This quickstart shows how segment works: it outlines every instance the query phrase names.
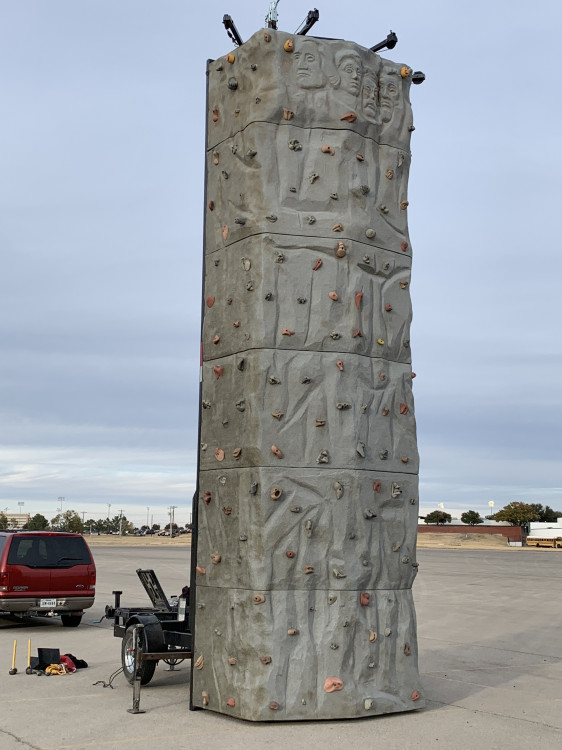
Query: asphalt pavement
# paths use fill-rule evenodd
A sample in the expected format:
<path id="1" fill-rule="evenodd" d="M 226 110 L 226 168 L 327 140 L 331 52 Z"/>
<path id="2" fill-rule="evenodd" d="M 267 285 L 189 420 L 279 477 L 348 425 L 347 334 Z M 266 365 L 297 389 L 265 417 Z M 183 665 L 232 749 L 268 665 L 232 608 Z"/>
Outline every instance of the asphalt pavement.
<path id="1" fill-rule="evenodd" d="M 122 604 L 150 605 L 134 571 L 138 567 L 154 567 L 167 594 L 177 594 L 189 579 L 189 548 L 182 546 L 169 547 L 98 547 L 93 550 L 98 570 L 97 601 L 77 629 L 62 628 L 58 619 L 17 622 L 0 617 L 0 749 L 5 750 L 84 750 L 89 747 L 110 750 L 141 747 L 145 750 L 209 750 L 220 745 L 229 750 L 261 750 L 268 745 L 296 750 L 347 744 L 353 747 L 395 749 L 497 750 L 562 745 L 562 605 L 559 594 L 562 572 L 562 551 L 548 549 L 462 550 L 419 550 L 420 571 L 414 589 L 418 621 L 420 668 L 428 707 L 421 711 L 348 721 L 270 723 L 254 724 L 206 711 L 189 712 L 189 662 L 183 662 L 174 673 L 160 663 L 152 682 L 141 690 L 141 707 L 147 713 L 132 715 L 126 711 L 132 706 L 132 690 L 120 673 L 114 676 L 111 687 L 103 687 L 120 667 L 120 640 L 112 636 L 111 621 L 98 622 L 115 589 L 123 590 Z M 88 661 L 89 667 L 67 676 L 41 677 L 25 674 L 27 642 L 30 637 L 34 654 L 38 647 L 54 647 Z M 18 638 L 18 673 L 10 677 L 12 643 Z"/>

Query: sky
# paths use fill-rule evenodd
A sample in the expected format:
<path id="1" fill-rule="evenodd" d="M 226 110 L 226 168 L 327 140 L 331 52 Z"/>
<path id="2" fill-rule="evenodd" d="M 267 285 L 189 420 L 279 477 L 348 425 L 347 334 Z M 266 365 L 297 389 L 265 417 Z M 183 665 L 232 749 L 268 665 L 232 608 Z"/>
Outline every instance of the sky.
<path id="1" fill-rule="evenodd" d="M 188 521 L 196 474 L 203 197 L 206 62 L 232 50 L 221 20 L 228 12 L 245 40 L 264 25 L 268 2 L 189 3 L 183 0 L 0 0 L 0 510 L 54 516 L 61 507 L 98 518 L 121 511 L 134 523 L 164 523 L 171 505 L 180 524 Z M 469 508 L 485 514 L 512 501 L 537 502 L 562 510 L 561 439 L 562 408 L 560 323 L 561 311 L 559 218 L 562 211 L 559 75 L 559 32 L 562 13 L 560 2 L 405 0 L 399 3 L 317 0 L 320 19 L 311 34 L 348 39 L 368 48 L 396 31 L 399 45 L 381 55 L 423 71 L 427 80 L 410 92 L 415 119 L 409 189 L 409 226 L 413 252 L 411 341 L 420 465 L 420 513 L 442 506 L 455 517 Z M 313 4 L 279 0 L 279 29 L 294 32 Z"/>

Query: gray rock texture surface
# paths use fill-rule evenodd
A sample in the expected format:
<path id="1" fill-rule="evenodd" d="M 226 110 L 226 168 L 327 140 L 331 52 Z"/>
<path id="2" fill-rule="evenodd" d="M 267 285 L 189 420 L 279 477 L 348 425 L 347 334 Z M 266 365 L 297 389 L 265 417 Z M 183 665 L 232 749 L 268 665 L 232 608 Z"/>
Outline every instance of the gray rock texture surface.
<path id="1" fill-rule="evenodd" d="M 418 467 L 409 334 L 411 249 L 407 223 L 407 190 L 412 122 L 409 95 L 412 71 L 350 42 L 296 36 L 264 29 L 231 54 L 209 63 L 203 350 L 193 705 L 251 720 L 336 719 L 410 710 L 423 705 L 417 665 L 416 625 L 411 588 L 417 569 L 415 550 L 418 509 Z"/>

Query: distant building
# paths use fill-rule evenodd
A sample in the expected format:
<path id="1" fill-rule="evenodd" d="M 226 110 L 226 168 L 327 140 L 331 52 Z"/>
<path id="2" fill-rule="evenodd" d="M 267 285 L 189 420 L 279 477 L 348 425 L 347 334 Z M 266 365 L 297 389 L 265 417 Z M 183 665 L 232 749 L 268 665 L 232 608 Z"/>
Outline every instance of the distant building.
<path id="1" fill-rule="evenodd" d="M 558 518 L 556 522 L 529 522 L 529 536 L 549 538 L 562 537 L 562 518 Z"/>
<path id="2" fill-rule="evenodd" d="M 4 515 L 7 517 L 8 521 L 9 528 L 21 529 L 24 525 L 28 523 L 30 519 L 30 513 L 11 513 L 7 511 L 3 511 Z"/>

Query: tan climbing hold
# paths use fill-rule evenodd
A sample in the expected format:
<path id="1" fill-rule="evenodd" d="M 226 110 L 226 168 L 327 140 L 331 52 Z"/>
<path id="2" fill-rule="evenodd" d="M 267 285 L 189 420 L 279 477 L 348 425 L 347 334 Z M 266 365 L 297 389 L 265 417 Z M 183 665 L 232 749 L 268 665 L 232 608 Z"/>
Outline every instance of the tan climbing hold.
<path id="1" fill-rule="evenodd" d="M 283 117 L 285 120 L 289 120 L 293 119 L 295 113 L 291 110 L 286 108 L 283 108 Z"/>
<path id="2" fill-rule="evenodd" d="M 222 230 L 221 228 L 223 240 L 226 241 L 228 237 L 229 231 L 229 230 L 228 226 L 224 225 L 226 226 L 222 226 Z"/>
<path id="3" fill-rule="evenodd" d="M 385 174 L 386 178 L 390 180 L 393 179 L 394 175 L 394 173 L 393 169 L 389 169 L 391 168 L 387 169 Z"/>
<path id="4" fill-rule="evenodd" d="M 281 411 L 278 410 L 271 413 L 272 416 L 279 421 L 283 417 L 284 413 Z"/>
<path id="5" fill-rule="evenodd" d="M 271 656 L 267 655 L 263 655 L 265 656 L 261 656 L 260 659 L 261 663 L 266 665 L 271 663 L 272 659 L 271 660 Z"/>
<path id="6" fill-rule="evenodd" d="M 206 574 L 206 570 L 204 567 L 200 566 L 196 566 L 196 572 L 200 574 L 200 575 L 204 575 Z"/>
<path id="7" fill-rule="evenodd" d="M 269 709 L 274 710 L 279 710 L 279 704 L 275 701 L 271 701 L 269 704 Z"/>
<path id="8" fill-rule="evenodd" d="M 379 375 L 379 379 L 382 383 L 383 382 L 386 380 L 386 374 L 384 373 L 380 373 Z"/>
<path id="9" fill-rule="evenodd" d="M 333 155 L 335 154 L 335 150 L 332 146 L 328 145 L 322 145 L 321 149 L 322 153 Z"/>
<path id="10" fill-rule="evenodd" d="M 338 222 L 332 226 L 332 231 L 337 232 L 342 232 L 344 229 L 343 224 L 340 222 Z"/>
<path id="11" fill-rule="evenodd" d="M 295 331 L 287 328 L 283 328 L 282 331 L 282 335 L 286 336 L 290 336 L 294 335 Z"/>
<path id="12" fill-rule="evenodd" d="M 340 360 L 339 359 L 336 363 L 336 365 L 340 371 L 342 371 L 344 370 L 344 366 L 342 361 Z"/>
<path id="13" fill-rule="evenodd" d="M 225 515 L 230 516 L 232 512 L 232 506 L 223 506 L 222 511 Z"/>
<path id="14" fill-rule="evenodd" d="M 221 561 L 221 555 L 218 553 L 212 553 L 210 556 L 210 558 L 213 564 L 219 564 Z"/>
<path id="15" fill-rule="evenodd" d="M 409 411 L 409 409 L 406 403 L 402 402 L 400 404 L 400 414 L 406 415 Z"/>
<path id="16" fill-rule="evenodd" d="M 223 461 L 225 457 L 225 453 L 223 449 L 219 448 L 216 448 L 214 452 L 215 458 L 219 461 Z"/>
<path id="17" fill-rule="evenodd" d="M 408 285 L 408 281 L 401 281 L 400 284 L 399 283 L 401 289 L 406 289 Z"/>
<path id="18" fill-rule="evenodd" d="M 219 152 L 215 151 L 213 151 L 213 163 L 214 165 L 218 165 L 220 160 L 220 156 Z"/>
<path id="19" fill-rule="evenodd" d="M 322 259 L 318 258 L 315 262 L 313 266 L 313 270 L 315 271 L 319 269 L 322 265 L 323 263 Z"/>
<path id="20" fill-rule="evenodd" d="M 204 665 L 204 659 L 203 654 L 196 659 L 196 660 L 194 664 L 194 668 L 198 670 L 202 669 Z"/>
<path id="21" fill-rule="evenodd" d="M 357 328 L 352 334 L 352 338 L 362 337 L 363 334 L 359 328 Z"/>
<path id="22" fill-rule="evenodd" d="M 356 155 L 356 159 L 360 162 L 362 162 L 364 161 L 364 157 L 361 153 L 357 153 Z"/>
<path id="23" fill-rule="evenodd" d="M 350 123 L 355 122 L 357 118 L 357 116 L 354 112 L 350 111 L 349 111 L 340 118 L 340 121 L 346 121 Z"/>
<path id="24" fill-rule="evenodd" d="M 419 692 L 418 690 L 414 690 L 410 696 L 412 701 L 417 701 L 421 697 Z"/>
<path id="25" fill-rule="evenodd" d="M 343 682 L 340 678 L 334 677 L 328 677 L 325 681 L 323 690 L 327 693 L 330 693 L 342 690 L 344 686 Z"/>
<path id="26" fill-rule="evenodd" d="M 271 41 L 271 35 L 269 32 L 265 32 L 264 35 L 264 40 L 267 44 L 268 43 Z"/>
<path id="27" fill-rule="evenodd" d="M 217 345 L 220 341 L 220 337 L 218 334 L 214 336 L 213 340 L 213 344 Z"/>
<path id="28" fill-rule="evenodd" d="M 202 691 L 201 695 L 202 697 L 202 705 L 206 706 L 207 705 L 209 704 L 210 698 L 209 693 L 206 691 Z"/>
<path id="29" fill-rule="evenodd" d="M 253 602 L 256 606 L 260 604 L 265 603 L 265 595 L 261 594 L 255 594 L 253 597 Z"/>
<path id="30" fill-rule="evenodd" d="M 345 245 L 344 243 L 340 241 L 335 252 L 336 257 L 341 258 L 345 257 L 346 255 L 346 250 Z"/>
<path id="31" fill-rule="evenodd" d="M 234 327 L 237 328 L 240 326 L 240 322 L 239 321 L 235 321 L 233 324 Z"/>
<path id="32" fill-rule="evenodd" d="M 400 203 L 400 209 L 402 210 L 406 210 L 409 205 L 409 201 L 405 200 Z"/>
<path id="33" fill-rule="evenodd" d="M 389 409 L 386 407 L 382 409 L 382 414 L 383 416 L 387 416 L 389 413 Z"/>
<path id="34" fill-rule="evenodd" d="M 229 657 L 228 660 L 228 664 L 232 666 L 236 665 L 237 664 L 237 660 L 236 657 Z"/>
<path id="35" fill-rule="evenodd" d="M 275 501 L 279 500 L 282 496 L 283 492 L 282 488 L 278 487 L 273 487 L 270 492 L 270 498 Z"/>
<path id="36" fill-rule="evenodd" d="M 362 299 L 364 295 L 363 291 L 360 291 L 355 294 L 355 302 L 357 309 L 360 309 L 361 305 Z"/>
<path id="37" fill-rule="evenodd" d="M 401 462 L 405 464 L 407 464 L 409 462 L 409 458 L 406 456 L 402 456 L 401 458 Z"/>
<path id="38" fill-rule="evenodd" d="M 298 629 L 294 628 L 289 628 L 287 632 L 288 635 L 290 636 L 294 636 L 299 634 L 299 633 Z"/>
<path id="39" fill-rule="evenodd" d="M 369 630 L 369 641 L 372 643 L 376 642 L 377 638 L 378 637 L 376 632 L 372 630 Z"/>
<path id="40" fill-rule="evenodd" d="M 322 419 L 316 419 L 315 421 L 315 425 L 316 427 L 320 427 L 325 426 L 326 422 L 326 420 Z"/>
<path id="41" fill-rule="evenodd" d="M 236 448 L 233 452 L 232 454 L 235 459 L 237 460 L 241 457 L 242 453 L 242 448 Z"/>
<path id="42" fill-rule="evenodd" d="M 339 299 L 338 293 L 334 291 L 330 291 L 328 296 L 329 296 L 332 301 L 338 301 Z"/>
<path id="43" fill-rule="evenodd" d="M 224 367 L 220 366 L 214 366 L 213 369 L 214 374 L 216 379 L 219 379 L 224 373 Z"/>
<path id="44" fill-rule="evenodd" d="M 314 566 L 310 565 L 306 565 L 303 570 L 304 574 L 306 575 L 314 573 Z"/>
<path id="45" fill-rule="evenodd" d="M 285 456 L 284 455 L 280 449 L 274 445 L 271 448 L 272 453 L 278 458 L 281 459 Z"/>
<path id="46" fill-rule="evenodd" d="M 360 602 L 361 606 L 368 606 L 370 601 L 370 594 L 368 593 L 361 593 L 360 596 Z"/>
<path id="47" fill-rule="evenodd" d="M 213 110 L 213 122 L 217 122 L 219 118 L 219 113 L 217 108 L 216 108 L 214 109 Z"/>

